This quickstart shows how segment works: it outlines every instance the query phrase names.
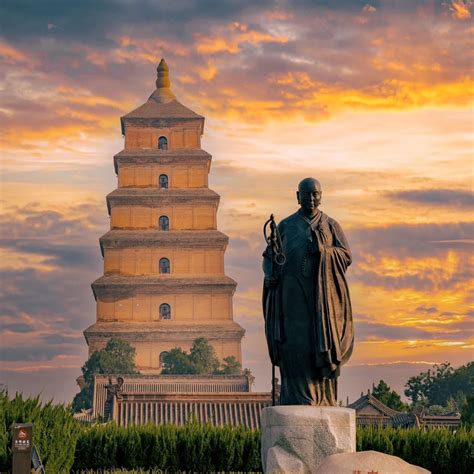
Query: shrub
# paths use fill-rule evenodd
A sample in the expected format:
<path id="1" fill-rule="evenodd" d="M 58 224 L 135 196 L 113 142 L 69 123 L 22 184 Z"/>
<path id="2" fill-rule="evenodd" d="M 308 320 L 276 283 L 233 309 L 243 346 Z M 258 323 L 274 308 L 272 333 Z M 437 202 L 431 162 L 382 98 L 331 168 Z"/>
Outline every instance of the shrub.
<path id="1" fill-rule="evenodd" d="M 260 452 L 260 432 L 256 430 L 249 430 L 242 427 L 203 425 L 192 422 L 182 426 L 149 424 L 140 426 L 118 427 L 113 423 L 93 426 L 84 430 L 77 443 L 75 456 L 74 469 L 78 470 L 95 469 L 159 469 L 170 472 L 185 471 L 210 472 L 227 471 L 261 471 Z"/>
<path id="2" fill-rule="evenodd" d="M 39 397 L 23 399 L 22 395 L 17 393 L 14 398 L 10 399 L 7 392 L 1 390 L 0 395 L 0 471 L 8 471 L 11 467 L 12 458 L 11 447 L 12 442 L 11 427 L 14 423 L 34 423 L 33 441 L 39 453 L 47 474 L 55 474 L 63 472 L 69 472 L 74 460 L 74 452 L 81 427 L 73 418 L 71 409 L 63 404 L 56 405 L 51 401 L 44 404 L 40 401 Z"/>
<path id="3" fill-rule="evenodd" d="M 77 443 L 74 468 L 79 470 L 92 469 L 159 469 L 169 472 L 189 471 L 194 472 L 205 472 L 260 471 L 260 431 L 230 426 L 217 427 L 192 422 L 184 426 L 164 425 L 159 426 L 153 425 L 118 427 L 112 423 L 91 427 L 83 431 Z M 465 473 L 472 473 L 474 465 L 474 431 L 463 428 L 456 431 L 445 429 L 403 429 L 368 427 L 357 429 L 357 450 L 374 450 L 398 456 L 410 463 L 430 469 L 434 474 Z"/>
<path id="4" fill-rule="evenodd" d="M 474 470 L 474 429 L 462 428 L 456 430 L 448 429 L 425 429 L 414 428 L 408 429 L 398 428 L 366 427 L 357 429 L 357 450 L 376 450 L 397 456 L 412 464 L 418 465 L 430 470 L 434 474 L 446 474 L 450 473 L 463 474 L 471 474 Z"/>

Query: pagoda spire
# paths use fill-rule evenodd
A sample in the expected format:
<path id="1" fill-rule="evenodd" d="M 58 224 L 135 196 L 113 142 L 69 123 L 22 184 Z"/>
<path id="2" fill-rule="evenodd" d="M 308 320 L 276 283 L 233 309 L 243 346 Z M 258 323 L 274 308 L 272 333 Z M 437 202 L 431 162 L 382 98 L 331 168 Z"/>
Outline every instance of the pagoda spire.
<path id="1" fill-rule="evenodd" d="M 156 90 L 152 94 L 149 99 L 161 104 L 169 102 L 177 99 L 171 89 L 170 85 L 171 85 L 169 77 L 169 68 L 164 58 L 162 58 L 157 68 Z"/>
<path id="2" fill-rule="evenodd" d="M 156 87 L 157 89 L 164 88 L 170 88 L 169 69 L 169 68 L 164 58 L 162 58 L 157 68 L 157 74 Z"/>

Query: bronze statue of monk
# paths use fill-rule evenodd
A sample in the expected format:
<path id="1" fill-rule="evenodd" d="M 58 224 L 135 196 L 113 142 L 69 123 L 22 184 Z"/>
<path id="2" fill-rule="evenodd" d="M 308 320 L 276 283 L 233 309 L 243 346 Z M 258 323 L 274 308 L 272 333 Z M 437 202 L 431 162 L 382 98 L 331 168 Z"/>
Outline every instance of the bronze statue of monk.
<path id="1" fill-rule="evenodd" d="M 281 381 L 280 405 L 304 405 L 337 406 L 337 378 L 340 374 L 340 368 L 349 358 L 352 352 L 354 339 L 352 313 L 348 286 L 344 275 L 351 262 L 351 253 L 342 229 L 338 223 L 318 209 L 322 194 L 320 182 L 313 178 L 305 178 L 298 186 L 297 199 L 301 209 L 286 218 L 276 227 L 273 220 L 273 234 L 266 240 L 269 244 L 264 253 L 263 267 L 265 275 L 263 297 L 266 337 L 272 363 L 280 367 Z"/>

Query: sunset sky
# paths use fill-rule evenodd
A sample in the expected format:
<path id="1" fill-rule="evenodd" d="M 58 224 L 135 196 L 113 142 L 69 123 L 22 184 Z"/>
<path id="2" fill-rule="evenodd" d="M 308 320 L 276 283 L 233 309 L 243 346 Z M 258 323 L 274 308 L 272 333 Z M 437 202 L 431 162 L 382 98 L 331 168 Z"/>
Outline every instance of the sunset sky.
<path id="1" fill-rule="evenodd" d="M 239 283 L 234 300 L 235 319 L 248 331 L 243 341 L 244 366 L 254 371 L 257 391 L 269 389 L 270 369 L 264 340 L 261 310 L 261 255 L 263 248 L 262 225 L 272 211 L 278 221 L 296 210 L 295 190 L 300 179 L 312 175 L 323 185 L 322 209 L 343 225 L 355 259 L 348 272 L 353 304 L 356 336 L 355 351 L 340 380 L 340 398 L 353 400 L 381 378 L 401 393 L 408 377 L 446 360 L 457 366 L 474 359 L 472 295 L 474 225 L 472 186 L 473 128 L 473 0 L 304 1 L 142 0 L 25 1 L 3 0 L 0 7 L 0 138 L 2 162 L 1 199 L 1 381 L 16 390 L 69 401 L 77 390 L 75 380 L 88 354 L 82 331 L 95 321 L 95 303 L 89 284 L 103 273 L 98 239 L 110 226 L 104 196 L 116 187 L 112 156 L 123 148 L 119 117 L 144 103 L 154 89 L 157 65 L 163 56 L 169 65 L 172 88 L 178 100 L 206 118 L 202 147 L 213 155 L 209 186 L 221 195 L 217 226 L 231 238 L 226 257 L 226 273 Z"/>

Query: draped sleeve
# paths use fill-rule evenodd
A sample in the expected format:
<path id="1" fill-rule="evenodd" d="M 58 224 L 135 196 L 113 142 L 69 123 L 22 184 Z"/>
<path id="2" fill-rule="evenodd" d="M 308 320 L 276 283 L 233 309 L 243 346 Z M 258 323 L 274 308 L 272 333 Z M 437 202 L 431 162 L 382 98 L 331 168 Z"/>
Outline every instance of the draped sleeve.
<path id="1" fill-rule="evenodd" d="M 316 315 L 314 327 L 316 346 L 316 357 L 326 360 L 329 370 L 333 371 L 348 360 L 352 352 L 354 338 L 352 314 L 349 292 L 345 273 L 352 260 L 351 252 L 346 238 L 338 223 L 324 214 L 317 225 L 313 229 L 321 254 L 320 263 L 317 270 L 316 289 Z"/>

